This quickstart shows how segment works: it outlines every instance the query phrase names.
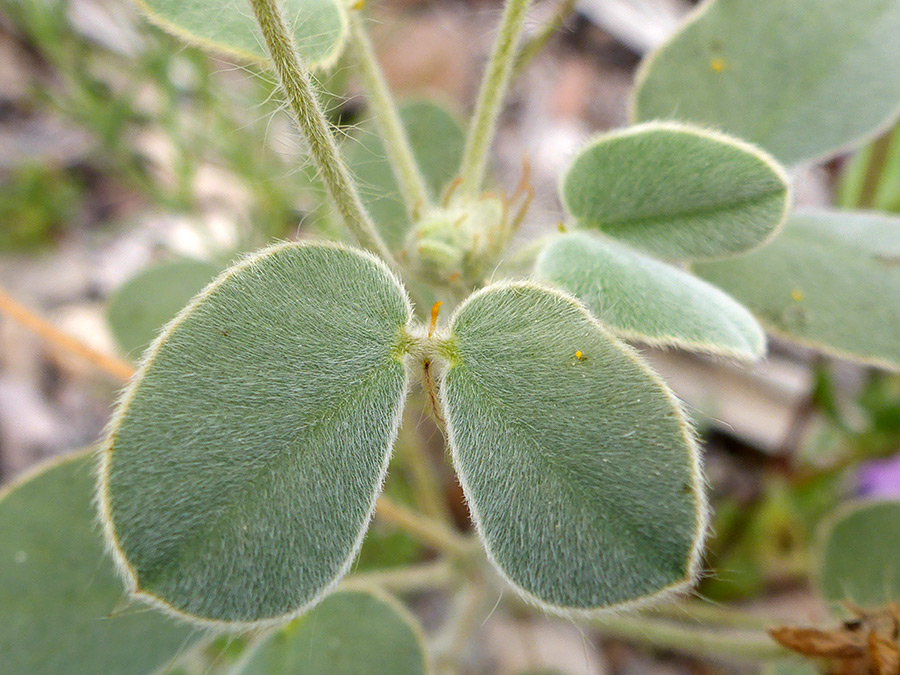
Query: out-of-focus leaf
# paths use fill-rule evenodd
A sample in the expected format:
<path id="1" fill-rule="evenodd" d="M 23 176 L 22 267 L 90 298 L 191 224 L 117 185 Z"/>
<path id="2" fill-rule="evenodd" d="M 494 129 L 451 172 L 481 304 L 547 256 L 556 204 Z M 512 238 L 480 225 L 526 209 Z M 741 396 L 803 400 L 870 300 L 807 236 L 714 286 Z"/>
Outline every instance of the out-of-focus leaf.
<path id="1" fill-rule="evenodd" d="M 634 104 L 635 120 L 676 119 L 718 128 L 762 146 L 787 165 L 822 159 L 858 143 L 887 126 L 900 112 L 900 43 L 900 0 L 706 0 L 671 39 L 648 56 L 638 76 Z"/>
<path id="2" fill-rule="evenodd" d="M 900 218 L 853 212 L 822 212 L 799 213 L 793 216 L 779 237 L 760 251 L 724 262 L 696 264 L 693 269 L 698 275 L 727 292 L 750 309 L 768 330 L 778 335 L 832 354 L 894 369 L 900 368 L 900 248 Z"/>
<path id="3" fill-rule="evenodd" d="M 422 631 L 405 609 L 391 598 L 363 590 L 346 590 L 334 593 L 308 614 L 269 637 L 240 671 L 241 675 L 425 675 L 429 672 Z"/>
<path id="4" fill-rule="evenodd" d="M 136 0 L 151 21 L 189 43 L 245 60 L 256 61 L 267 59 L 268 55 L 251 7 L 246 0 Z M 293 36 L 299 55 L 307 66 L 328 66 L 337 60 L 345 43 L 348 30 L 346 12 L 342 3 L 335 0 L 281 0 L 281 9 L 288 25 L 293 26 Z"/>
<path id="5" fill-rule="evenodd" d="M 127 606 L 121 582 L 105 552 L 103 539 L 97 529 L 94 506 L 94 457 L 90 451 L 80 451 L 50 462 L 4 489 L 0 502 L 0 670 L 11 675 L 63 673 L 70 675 L 95 675 L 105 673 L 120 675 L 145 675 L 163 667 L 194 644 L 202 634 L 158 612 Z"/>
<path id="6" fill-rule="evenodd" d="M 836 608 L 843 602 L 849 601 L 864 607 L 875 607 L 900 600 L 900 501 L 857 502 L 838 510 L 823 526 L 820 535 L 820 545 L 816 553 L 818 569 L 816 577 L 821 596 Z"/>
<path id="7" fill-rule="evenodd" d="M 141 272 L 124 283 L 113 296 L 108 309 L 107 318 L 115 339 L 122 351 L 132 357 L 138 356 L 150 343 L 164 325 L 170 320 L 205 286 L 221 271 L 221 267 L 207 262 L 186 259 L 158 264 Z"/>

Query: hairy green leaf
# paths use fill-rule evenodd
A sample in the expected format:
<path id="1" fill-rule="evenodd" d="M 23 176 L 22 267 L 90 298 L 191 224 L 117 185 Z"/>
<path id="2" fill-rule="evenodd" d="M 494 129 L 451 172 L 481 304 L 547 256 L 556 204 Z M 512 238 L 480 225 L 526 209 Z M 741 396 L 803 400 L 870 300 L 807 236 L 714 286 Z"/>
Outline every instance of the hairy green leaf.
<path id="1" fill-rule="evenodd" d="M 269 58 L 249 3 L 244 0 L 136 0 L 151 21 L 185 41 L 213 51 L 234 56 L 250 62 Z M 294 28 L 293 35 L 298 52 L 306 65 L 326 67 L 336 62 L 343 48 L 348 30 L 346 13 L 343 4 L 336 0 L 281 0 L 281 9 L 288 24 Z"/>
<path id="2" fill-rule="evenodd" d="M 412 309 L 400 284 L 384 264 L 368 254 L 331 245 L 288 243 L 269 248 L 231 267 L 192 301 L 154 342 L 116 412 L 106 440 L 100 484 L 100 507 L 107 535 L 130 589 L 145 599 L 192 619 L 245 623 L 286 618 L 312 605 L 346 572 L 358 549 L 380 490 L 408 382 L 400 350 Z"/>
<path id="3" fill-rule="evenodd" d="M 860 142 L 889 124 L 900 112 L 900 46 L 900 0 L 706 0 L 674 37 L 647 58 L 638 76 L 634 102 L 635 120 L 673 119 L 713 126 L 761 145 L 787 165 L 822 159 Z"/>
<path id="4" fill-rule="evenodd" d="M 753 311 L 767 329 L 781 336 L 842 357 L 861 360 L 888 368 L 900 368 L 900 248 L 900 218 L 853 212 L 821 212 L 798 213 L 792 217 L 782 233 L 772 244 L 757 252 L 725 262 L 698 264 L 693 268 L 699 276 L 722 288 Z"/>
<path id="5" fill-rule="evenodd" d="M 404 243 L 410 222 L 399 192 L 399 188 L 387 158 L 386 150 L 373 122 L 363 125 L 358 135 L 347 148 L 347 159 L 356 177 L 363 200 L 391 249 L 399 249 Z M 455 175 L 460 163 L 464 142 L 464 133 L 459 123 L 447 109 L 430 101 L 409 101 L 400 107 L 400 116 L 408 135 L 413 152 L 433 197 L 437 197 Z"/>
<path id="6" fill-rule="evenodd" d="M 459 307 L 451 322 L 451 334 L 444 346 L 449 363 L 443 375 L 441 391 L 453 458 L 475 521 L 489 555 L 501 572 L 525 597 L 555 612 L 600 609 L 641 600 L 683 587 L 693 579 L 704 529 L 705 507 L 695 443 L 680 406 L 665 384 L 641 362 L 635 353 L 606 332 L 577 301 L 557 291 L 526 283 L 494 285 L 473 295 Z"/>
<path id="7" fill-rule="evenodd" d="M 94 460 L 92 452 L 80 451 L 45 464 L 35 472 L 7 487 L 0 498 L 0 650 L 3 672 L 12 674 L 65 673 L 69 675 L 96 675 L 101 672 L 122 675 L 145 675 L 168 664 L 200 638 L 200 633 L 159 613 L 127 607 L 121 582 L 105 552 L 103 538 L 97 530 L 92 500 L 94 488 Z"/>
<path id="8" fill-rule="evenodd" d="M 873 607 L 900 600 L 900 502 L 896 501 L 859 502 L 841 509 L 824 525 L 820 534 L 820 546 L 817 557 L 818 566 L 817 581 L 822 598 L 836 606 L 847 600 L 864 607 Z"/>
<path id="9" fill-rule="evenodd" d="M 667 259 L 707 259 L 729 256 L 757 247 L 773 236 L 785 218 L 789 200 L 789 186 L 783 170 L 769 157 L 753 146 L 723 135 L 672 123 L 650 123 L 602 135 L 580 152 L 564 176 L 561 190 L 564 204 L 580 226 L 599 229 L 614 237 Z"/>
<path id="10" fill-rule="evenodd" d="M 720 290 L 677 268 L 636 252 L 609 239 L 574 233 L 557 238 L 541 252 L 535 267 L 536 276 L 572 294 L 581 300 L 596 317 L 622 337 L 637 339 L 656 345 L 672 345 L 691 350 L 724 354 L 746 359 L 758 358 L 765 352 L 765 335 L 750 312 Z"/>
<path id="11" fill-rule="evenodd" d="M 272 635 L 256 652 L 241 671 L 241 675 L 403 675 L 424 675 L 429 671 L 421 630 L 405 609 L 391 598 L 363 590 L 347 590 L 334 593 L 308 614 Z"/>
<path id="12" fill-rule="evenodd" d="M 175 316 L 180 309 L 221 271 L 221 267 L 208 262 L 186 259 L 158 264 L 142 271 L 124 283 L 112 297 L 107 314 L 108 323 L 119 346 L 123 352 L 132 357 L 139 355 L 150 343 L 164 325 Z"/>

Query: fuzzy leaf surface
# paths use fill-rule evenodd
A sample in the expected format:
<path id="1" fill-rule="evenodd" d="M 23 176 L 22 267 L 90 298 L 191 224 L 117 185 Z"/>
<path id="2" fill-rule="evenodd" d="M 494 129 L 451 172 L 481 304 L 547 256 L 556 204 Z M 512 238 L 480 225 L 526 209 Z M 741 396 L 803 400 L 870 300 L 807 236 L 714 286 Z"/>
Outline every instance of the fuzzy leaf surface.
<path id="1" fill-rule="evenodd" d="M 312 605 L 348 568 L 358 550 L 384 476 L 406 390 L 407 377 L 398 346 L 411 311 L 405 292 L 385 265 L 369 254 L 330 245 L 289 243 L 269 248 L 231 267 L 194 299 L 149 349 L 112 422 L 105 447 L 100 486 L 101 510 L 107 533 L 132 590 L 188 618 L 247 623 L 287 617 Z"/>
<path id="2" fill-rule="evenodd" d="M 856 212 L 810 211 L 795 214 L 775 241 L 759 251 L 726 262 L 697 264 L 693 269 L 698 275 L 729 293 L 751 310 L 768 330 L 781 336 L 841 357 L 861 360 L 892 369 L 900 368 L 900 263 L 900 218 Z"/>
<path id="3" fill-rule="evenodd" d="M 598 229 L 611 236 L 667 259 L 705 259 L 726 257 L 757 247 L 775 234 L 785 218 L 789 196 L 787 179 L 782 169 L 767 155 L 750 145 L 729 137 L 673 123 L 650 123 L 600 136 L 579 153 L 563 177 L 562 200 L 580 227 Z"/>
<path id="4" fill-rule="evenodd" d="M 480 535 L 494 564 L 519 591 L 551 611 L 590 610 L 632 602 L 684 586 L 693 579 L 703 527 L 705 508 L 694 440 L 677 400 L 631 349 L 607 333 L 576 300 L 557 291 L 528 284 L 505 284 L 490 287 L 470 297 L 453 316 L 446 350 L 449 363 L 442 377 L 442 400 L 454 461 Z"/>
<path id="5" fill-rule="evenodd" d="M 383 144 L 374 122 L 363 124 L 358 135 L 346 149 L 346 158 L 356 177 L 363 200 L 389 246 L 393 249 L 400 249 L 411 225 Z M 433 197 L 437 198 L 455 175 L 461 160 L 465 140 L 463 130 L 456 118 L 444 107 L 427 100 L 405 102 L 399 112 L 420 170 Z"/>
<path id="6" fill-rule="evenodd" d="M 37 472 L 7 488 L 0 499 L 0 650 L 3 673 L 41 673 L 145 675 L 170 663 L 173 658 L 188 649 L 202 634 L 158 612 L 129 609 L 123 601 L 124 592 L 97 528 L 93 503 L 95 462 L 92 452 L 80 451 L 45 465 Z"/>
<path id="7" fill-rule="evenodd" d="M 274 634 L 257 651 L 241 671 L 241 675 L 399 675 L 426 675 L 428 669 L 421 629 L 413 623 L 414 619 L 394 600 L 362 590 L 347 590 L 334 593 L 308 614 Z"/>
<path id="8" fill-rule="evenodd" d="M 609 239 L 574 232 L 557 238 L 541 252 L 535 267 L 536 277 L 572 294 L 583 302 L 595 317 L 622 337 L 641 340 L 656 345 L 669 345 L 695 351 L 724 354 L 746 359 L 760 358 L 765 350 L 765 335 L 752 314 L 722 291 L 682 270 L 632 250 Z"/>
<path id="9" fill-rule="evenodd" d="M 130 357 L 136 357 L 147 347 L 163 326 L 221 271 L 221 267 L 204 261 L 186 259 L 158 264 L 142 271 L 124 283 L 112 297 L 107 314 L 108 323 L 121 350 Z"/>
<path id="10" fill-rule="evenodd" d="M 136 0 L 151 21 L 189 43 L 248 61 L 260 61 L 269 58 L 250 5 L 244 0 Z M 293 36 L 299 55 L 307 67 L 331 65 L 337 60 L 345 42 L 347 31 L 347 18 L 343 5 L 335 0 L 281 0 L 280 4 L 286 23 L 294 27 Z"/>
<path id="11" fill-rule="evenodd" d="M 836 607 L 847 600 L 864 607 L 875 607 L 900 600 L 900 501 L 876 501 L 857 503 L 838 511 L 823 527 L 818 555 L 818 570 L 817 579 L 820 593 L 825 600 Z"/>
<path id="12" fill-rule="evenodd" d="M 671 39 L 648 57 L 638 75 L 633 113 L 635 120 L 674 119 L 714 127 L 761 145 L 787 165 L 823 159 L 860 142 L 884 127 L 900 113 L 900 67 L 900 0 L 707 0 Z"/>

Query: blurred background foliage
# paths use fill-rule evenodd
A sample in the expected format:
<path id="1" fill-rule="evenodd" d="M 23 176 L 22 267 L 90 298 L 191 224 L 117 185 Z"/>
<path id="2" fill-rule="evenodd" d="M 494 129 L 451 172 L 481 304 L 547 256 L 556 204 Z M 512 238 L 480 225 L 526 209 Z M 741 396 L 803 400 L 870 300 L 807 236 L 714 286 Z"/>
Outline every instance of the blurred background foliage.
<path id="1" fill-rule="evenodd" d="M 86 304 L 105 315 L 109 298 L 130 279 L 158 263 L 199 257 L 210 270 L 274 238 L 338 231 L 301 144 L 290 131 L 270 73 L 210 57 L 142 21 L 130 4 L 79 0 L 0 0 L 0 285 L 15 287 L 65 324 L 65 306 Z M 900 498 L 900 376 L 822 356 L 775 341 L 769 366 L 748 376 L 709 358 L 650 354 L 688 402 L 704 437 L 714 519 L 700 595 L 713 601 L 769 606 L 799 605 L 801 615 L 816 606 L 809 591 L 817 524 L 841 503 L 854 498 Z M 529 228 L 553 228 L 559 215 L 552 184 L 567 149 L 593 130 L 624 123 L 624 98 L 641 51 L 614 31 L 592 23 L 587 1 L 518 84 L 498 142 L 497 183 L 502 186 L 517 182 L 523 148 L 532 158 L 538 197 Z M 95 439 L 115 392 L 65 362 L 51 357 L 25 368 L 13 353 L 23 340 L 3 334 L 0 381 L 0 471 L 6 480 L 39 458 Z M 499 15 L 499 5 L 451 0 L 422 3 L 397 1 L 384 8 L 385 23 L 398 22 L 409 38 L 399 46 L 381 39 L 387 73 L 403 94 L 420 96 L 430 89 L 452 110 L 465 109 L 470 100 L 489 33 L 478 25 Z M 798 201 L 900 213 L 900 128 L 894 128 L 855 153 L 798 177 Z M 439 501 L 465 527 L 467 515 L 460 491 L 444 459 L 441 440 L 419 400 L 412 401 L 385 492 L 400 502 L 416 501 L 410 475 L 420 469 L 408 445 L 424 442 L 444 480 Z M 43 260 L 51 270 L 76 246 L 88 251 L 144 230 L 154 233 L 138 255 L 113 246 L 113 270 L 68 295 L 21 272 Z M 319 86 L 332 119 L 358 155 L 368 116 L 344 62 L 319 75 Z M 367 570 L 423 561 L 426 551 L 405 533 L 376 523 L 367 538 L 356 568 Z M 33 413 L 39 421 L 49 407 L 58 422 L 26 424 L 20 415 L 28 396 L 2 393 L 25 376 L 39 399 Z M 765 400 L 734 416 L 725 403 L 709 404 L 723 390 L 726 397 L 745 385 Z M 98 338 L 98 344 L 132 356 L 147 337 L 125 339 Z M 242 641 L 220 639 L 209 652 L 227 660 L 240 653 Z M 68 378 L 90 393 L 90 403 L 72 403 L 73 391 L 58 383 Z M 148 296 L 170 311 L 166 287 Z M 408 64 L 409 40 L 418 41 L 418 63 Z M 359 170 L 378 186 L 378 166 Z M 73 322 L 76 332 L 93 330 L 98 324 Z M 607 646 L 607 662 L 619 663 L 615 646 Z M 99 264 L 89 252 L 82 264 Z M 546 17 L 553 4 L 538 3 Z M 469 44 L 459 37 L 478 33 Z M 178 227 L 187 221 L 190 237 Z"/>

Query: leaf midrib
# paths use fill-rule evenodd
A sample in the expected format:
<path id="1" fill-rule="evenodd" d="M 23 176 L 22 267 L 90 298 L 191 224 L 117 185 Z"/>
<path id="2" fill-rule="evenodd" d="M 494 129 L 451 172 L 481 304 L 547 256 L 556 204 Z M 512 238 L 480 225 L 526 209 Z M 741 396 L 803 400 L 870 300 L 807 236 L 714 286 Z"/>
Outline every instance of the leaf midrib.
<path id="1" fill-rule="evenodd" d="M 694 219 L 709 215 L 713 215 L 720 212 L 727 214 L 740 208 L 756 206 L 761 202 L 777 196 L 786 190 L 773 188 L 772 190 L 761 192 L 753 197 L 714 204 L 704 208 L 666 213 L 651 213 L 639 216 L 596 219 L 575 215 L 576 220 L 602 229 L 609 226 L 640 225 L 650 223 L 659 223 L 668 219 Z"/>
<path id="2" fill-rule="evenodd" d="M 640 532 L 641 527 L 635 527 L 636 523 L 624 514 L 612 504 L 604 499 L 602 504 L 617 521 L 631 525 L 632 531 Z M 485 384 L 466 367 L 473 388 L 477 388 L 484 393 L 484 397 L 494 404 L 500 402 Z M 556 462 L 548 461 L 545 466 L 553 473 L 556 482 L 561 485 L 566 485 L 568 481 L 561 468 Z M 641 549 L 651 555 L 647 556 L 652 559 L 656 546 L 656 542 L 639 535 L 635 540 L 640 542 Z M 506 416 L 507 424 L 513 427 L 528 429 L 527 425 L 521 424 L 517 419 Z M 455 366 L 454 368 L 464 367 L 466 366 Z M 529 441 L 534 446 L 535 441 Z M 497 406 L 499 410 L 503 406 Z M 533 456 L 538 453 L 532 453 Z"/>
<path id="3" fill-rule="evenodd" d="M 201 540 L 208 539 L 212 533 L 220 531 L 235 520 L 235 514 L 243 509 L 245 505 L 255 506 L 256 502 L 252 498 L 259 490 L 251 490 L 266 476 L 270 475 L 272 468 L 283 464 L 287 458 L 293 458 L 297 445 L 285 445 L 268 461 L 264 465 L 253 471 L 238 491 L 236 496 L 227 504 L 218 517 L 209 520 L 210 524 L 203 528 L 196 527 L 191 535 L 180 539 L 176 554 L 163 563 L 154 567 L 154 573 L 149 579 L 144 575 L 146 587 L 150 588 L 158 579 L 165 579 L 172 568 L 197 559 L 204 548 Z M 327 413 L 306 427 L 305 436 L 309 439 L 314 439 L 324 424 L 334 419 L 340 409 L 348 407 L 366 396 L 369 390 L 367 385 L 380 373 L 378 367 L 373 367 L 360 383 L 347 387 L 352 391 L 350 395 L 328 409 Z M 139 588 L 142 582 L 139 574 L 137 575 Z M 195 546 L 198 541 L 201 545 Z"/>

